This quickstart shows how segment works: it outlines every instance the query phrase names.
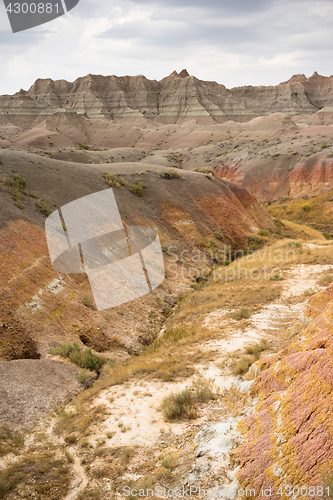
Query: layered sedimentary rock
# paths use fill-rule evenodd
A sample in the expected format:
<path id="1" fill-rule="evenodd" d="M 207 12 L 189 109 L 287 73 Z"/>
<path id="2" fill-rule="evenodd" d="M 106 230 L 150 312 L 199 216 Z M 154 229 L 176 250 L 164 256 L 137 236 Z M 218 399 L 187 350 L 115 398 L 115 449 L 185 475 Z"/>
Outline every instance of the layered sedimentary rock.
<path id="1" fill-rule="evenodd" d="M 23 208 L 15 205 L 10 188 L 4 183 L 0 183 L 0 304 L 0 359 L 43 356 L 48 353 L 49 348 L 59 343 L 80 341 L 99 351 L 118 350 L 121 342 L 135 342 L 136 349 L 153 337 L 156 327 L 154 323 L 147 320 L 147 312 L 156 301 L 149 295 L 135 301 L 97 314 L 82 302 L 82 297 L 91 294 L 86 275 L 58 273 L 51 265 L 44 229 L 45 217 L 38 208 L 38 198 L 42 193 L 51 211 L 83 196 L 110 188 L 102 174 L 106 170 L 115 177 L 121 168 L 123 183 L 113 190 L 125 225 L 155 227 L 159 230 L 162 246 L 167 249 L 172 245 L 172 251 L 178 255 L 186 249 L 186 256 L 198 251 L 197 241 L 210 241 L 215 235 L 213 230 L 218 230 L 224 242 L 236 249 L 245 247 L 247 243 L 247 234 L 274 227 L 274 222 L 266 210 L 241 186 L 198 173 L 183 171 L 179 178 L 163 178 L 161 174 L 169 171 L 153 164 L 147 171 L 133 172 L 133 164 L 85 165 L 63 162 L 17 151 L 3 150 L 0 155 L 0 178 L 8 177 L 17 172 L 26 180 L 26 191 L 23 195 Z M 180 280 L 188 277 L 194 262 L 178 260 L 165 251 L 165 264 L 168 278 L 161 286 L 160 292 L 165 296 L 169 289 L 178 288 Z M 144 196 L 135 196 L 130 188 L 137 178 L 141 179 L 145 187 Z M 199 269 L 206 269 L 211 258 L 207 250 L 207 261 L 204 252 L 195 265 Z M 137 328 L 139 324 L 143 326 L 140 343 Z M 223 247 L 220 238 L 215 244 Z"/>
<path id="2" fill-rule="evenodd" d="M 320 498 L 320 487 L 324 486 L 325 473 L 332 470 L 333 458 L 332 409 L 333 370 L 332 366 L 333 340 L 332 320 L 333 316 L 333 287 L 331 284 L 326 290 L 315 295 L 311 300 L 307 310 L 295 326 L 296 340 L 281 352 L 265 358 L 258 363 L 260 372 L 251 389 L 252 395 L 260 397 L 255 412 L 240 423 L 240 428 L 246 437 L 238 452 L 241 464 L 239 478 L 243 488 L 253 488 L 257 491 L 271 488 L 271 499 L 287 498 L 288 486 L 309 491 L 309 487 L 315 488 L 315 494 L 302 494 L 307 498 Z"/>
<path id="3" fill-rule="evenodd" d="M 91 118 L 104 117 L 109 119 L 122 118 L 145 118 L 156 119 L 168 123 L 174 123 L 188 119 L 196 119 L 202 122 L 248 121 L 254 117 L 279 112 L 289 115 L 311 115 L 317 113 L 322 115 L 333 112 L 333 77 L 324 77 L 314 73 L 309 79 L 302 75 L 296 75 L 288 81 L 275 86 L 247 86 L 228 89 L 223 85 L 209 81 L 202 81 L 183 70 L 180 74 L 175 71 L 169 76 L 159 81 L 149 80 L 142 75 L 118 77 L 114 76 L 88 75 L 78 79 L 72 83 L 64 80 L 38 79 L 28 91 L 21 90 L 12 96 L 0 96 L 0 114 L 12 117 L 25 116 L 36 118 L 60 112 L 74 112 L 87 115 Z"/>
<path id="4" fill-rule="evenodd" d="M 218 162 L 214 162 L 212 166 L 215 167 L 215 173 L 218 177 L 240 183 L 255 196 L 261 200 L 271 202 L 286 197 L 293 199 L 299 199 L 305 196 L 313 196 L 327 192 L 332 188 L 333 182 L 333 160 L 324 153 L 313 155 L 309 158 L 297 162 L 297 157 L 291 158 L 287 155 L 281 155 L 277 159 L 266 158 L 251 162 L 252 161 L 242 163 L 236 166 L 230 165 L 223 165 Z"/>

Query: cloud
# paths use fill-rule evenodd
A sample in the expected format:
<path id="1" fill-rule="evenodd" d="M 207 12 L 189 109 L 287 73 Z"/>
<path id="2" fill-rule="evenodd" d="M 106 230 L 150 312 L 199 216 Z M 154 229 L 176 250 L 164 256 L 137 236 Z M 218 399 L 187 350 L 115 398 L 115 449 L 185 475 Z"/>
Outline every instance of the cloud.
<path id="1" fill-rule="evenodd" d="M 256 85 L 276 84 L 299 72 L 310 75 L 316 70 L 320 73 L 330 76 L 333 51 L 333 36 L 331 26 L 333 7 L 331 0 L 232 0 L 208 0 L 204 2 L 197 0 L 115 0 L 109 3 L 104 0 L 83 0 L 68 14 L 44 26 L 13 35 L 4 21 L 0 10 L 0 63 L 2 70 L 0 93 L 13 93 L 22 87 L 27 89 L 38 77 L 73 80 L 89 73 L 125 75 L 144 74 L 149 78 L 160 79 L 169 74 L 175 69 L 179 71 L 186 67 L 190 73 L 204 80 L 215 80 L 229 87 L 247 84 Z"/>

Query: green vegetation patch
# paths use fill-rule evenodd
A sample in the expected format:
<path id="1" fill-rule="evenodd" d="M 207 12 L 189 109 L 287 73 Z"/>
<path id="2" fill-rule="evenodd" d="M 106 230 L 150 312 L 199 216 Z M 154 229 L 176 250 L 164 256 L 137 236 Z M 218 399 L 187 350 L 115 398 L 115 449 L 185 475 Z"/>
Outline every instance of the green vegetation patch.
<path id="1" fill-rule="evenodd" d="M 90 348 L 84 349 L 77 344 L 75 342 L 73 345 L 67 344 L 63 344 L 55 348 L 50 350 L 50 354 L 56 355 L 60 355 L 61 357 L 70 359 L 74 363 L 82 368 L 92 370 L 99 372 L 104 360 L 100 355 L 94 354 Z"/>
<path id="2" fill-rule="evenodd" d="M 125 186 L 127 185 L 127 181 L 122 177 L 120 177 L 116 174 L 111 174 L 107 172 L 103 172 L 102 175 L 109 186 L 118 188 L 121 186 Z"/>
<path id="3" fill-rule="evenodd" d="M 13 200 L 14 200 L 17 207 L 21 209 L 25 208 L 24 207 L 22 197 L 22 193 L 24 190 L 26 186 L 26 181 L 23 177 L 18 174 L 14 174 L 9 178 L 4 178 L 4 181 L 6 185 L 10 187 L 12 195 Z"/>
<path id="4" fill-rule="evenodd" d="M 147 187 L 141 180 L 137 179 L 138 180 L 135 180 L 134 184 L 129 187 L 130 191 L 137 196 L 143 196 L 144 194 L 144 188 Z"/>

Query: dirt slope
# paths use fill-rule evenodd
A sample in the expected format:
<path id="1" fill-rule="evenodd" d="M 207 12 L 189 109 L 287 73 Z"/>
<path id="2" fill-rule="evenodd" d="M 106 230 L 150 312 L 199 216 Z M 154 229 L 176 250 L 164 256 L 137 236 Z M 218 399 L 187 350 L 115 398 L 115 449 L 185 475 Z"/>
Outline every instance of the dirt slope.
<path id="1" fill-rule="evenodd" d="M 84 297 L 92 297 L 86 275 L 67 275 L 56 272 L 50 265 L 44 230 L 45 214 L 41 213 L 41 201 L 50 212 L 63 205 L 90 193 L 110 188 L 101 174 L 106 170 L 124 183 L 113 188 L 123 221 L 128 225 L 141 225 L 157 227 L 165 253 L 172 244 L 174 254 L 179 256 L 183 250 L 199 253 L 202 257 L 196 267 L 209 271 L 212 267 L 214 253 L 228 245 L 235 249 L 247 246 L 247 235 L 255 234 L 261 229 L 274 228 L 274 223 L 265 209 L 240 186 L 195 172 L 176 171 L 176 178 L 163 178 L 170 170 L 151 165 L 146 169 L 139 168 L 137 164 L 83 165 L 55 160 L 25 153 L 2 150 L 0 157 L 0 178 L 9 178 L 16 173 L 23 177 L 27 183 L 22 196 L 23 208 L 19 208 L 12 198 L 11 188 L 5 182 L 1 182 L 1 321 L 8 326 L 3 332 L 2 355 L 11 360 L 20 352 L 32 353 L 30 357 L 47 355 L 49 348 L 63 342 L 79 342 L 110 355 L 128 356 L 127 350 L 141 350 L 144 344 L 151 342 L 171 308 L 163 299 L 169 295 L 172 303 L 195 281 L 197 274 L 190 275 L 191 262 L 176 264 L 176 271 L 152 294 L 125 305 L 99 313 L 84 305 Z M 10 328 L 32 347 L 21 352 L 16 346 Z M 137 181 L 143 183 L 144 196 L 135 196 L 129 189 Z M 186 271 L 186 277 L 179 272 L 183 267 Z M 209 260 L 203 258 L 206 251 Z"/>

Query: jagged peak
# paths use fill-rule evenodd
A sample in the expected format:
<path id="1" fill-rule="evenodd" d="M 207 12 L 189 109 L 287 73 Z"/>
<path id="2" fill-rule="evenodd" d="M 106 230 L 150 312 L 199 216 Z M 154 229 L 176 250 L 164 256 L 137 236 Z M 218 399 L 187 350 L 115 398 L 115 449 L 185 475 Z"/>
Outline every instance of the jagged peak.
<path id="1" fill-rule="evenodd" d="M 169 76 L 169 78 L 172 77 L 185 78 L 190 76 L 186 69 L 183 69 L 179 74 L 175 69 Z"/>
<path id="2" fill-rule="evenodd" d="M 190 76 L 187 70 L 185 69 L 184 69 L 179 73 L 179 77 L 184 78 L 188 77 Z"/>

